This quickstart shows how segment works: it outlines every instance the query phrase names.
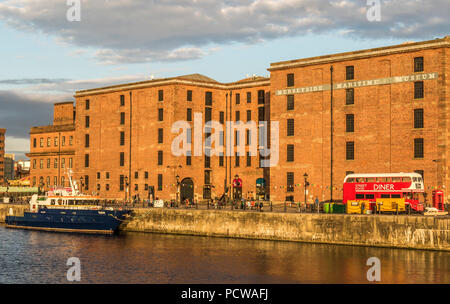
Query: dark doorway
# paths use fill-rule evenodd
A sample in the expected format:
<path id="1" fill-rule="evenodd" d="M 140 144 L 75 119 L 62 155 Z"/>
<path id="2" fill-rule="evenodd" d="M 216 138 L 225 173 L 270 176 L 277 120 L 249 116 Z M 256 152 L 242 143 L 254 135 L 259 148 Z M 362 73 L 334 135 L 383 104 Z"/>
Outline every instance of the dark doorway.
<path id="1" fill-rule="evenodd" d="M 182 180 L 180 186 L 180 198 L 182 203 L 185 199 L 187 199 L 191 202 L 195 201 L 194 200 L 194 184 L 192 179 L 190 178 L 186 178 Z"/>

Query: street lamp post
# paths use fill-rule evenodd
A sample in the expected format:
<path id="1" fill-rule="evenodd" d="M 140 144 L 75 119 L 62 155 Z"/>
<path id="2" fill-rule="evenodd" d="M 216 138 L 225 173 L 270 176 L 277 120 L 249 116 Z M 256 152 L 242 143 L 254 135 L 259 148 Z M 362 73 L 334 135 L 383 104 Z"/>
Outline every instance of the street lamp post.
<path id="1" fill-rule="evenodd" d="M 180 203 L 180 177 L 177 173 L 176 177 L 177 191 L 176 196 L 176 200 L 178 206 Z"/>
<path id="2" fill-rule="evenodd" d="M 128 177 L 126 176 L 124 177 L 125 187 L 125 196 L 124 200 L 125 204 L 127 202 L 128 186 Z"/>
<path id="3" fill-rule="evenodd" d="M 306 172 L 304 175 L 304 201 L 306 206 L 307 198 L 307 187 L 309 184 L 307 180 L 308 176 L 308 175 Z"/>

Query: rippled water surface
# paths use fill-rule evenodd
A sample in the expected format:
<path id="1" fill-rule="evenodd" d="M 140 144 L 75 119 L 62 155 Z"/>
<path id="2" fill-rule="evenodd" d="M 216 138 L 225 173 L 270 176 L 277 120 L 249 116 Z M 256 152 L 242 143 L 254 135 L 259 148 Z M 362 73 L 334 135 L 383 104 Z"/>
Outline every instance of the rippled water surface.
<path id="1" fill-rule="evenodd" d="M 366 274 L 369 267 L 365 265 L 369 257 L 378 257 L 381 262 L 381 283 L 450 283 L 450 253 L 442 252 L 340 246 L 267 241 L 246 240 L 153 234 L 129 233 L 116 236 L 105 236 L 56 233 L 10 229 L 0 226 L 0 283 L 67 283 L 66 274 L 70 266 L 65 266 L 69 257 L 78 257 L 81 262 L 81 283 L 367 283 Z"/>

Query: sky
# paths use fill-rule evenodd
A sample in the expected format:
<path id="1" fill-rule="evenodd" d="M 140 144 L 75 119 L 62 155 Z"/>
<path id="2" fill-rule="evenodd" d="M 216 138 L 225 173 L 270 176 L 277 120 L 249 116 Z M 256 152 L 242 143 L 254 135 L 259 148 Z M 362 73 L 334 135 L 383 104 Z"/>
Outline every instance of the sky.
<path id="1" fill-rule="evenodd" d="M 24 153 L 29 151 L 29 127 L 51 124 L 53 115 L 52 104 L 57 102 L 74 100 L 73 96 L 75 91 L 129 82 L 199 73 L 221 82 L 233 82 L 254 74 L 269 77 L 267 68 L 274 62 L 398 44 L 408 41 L 430 40 L 450 35 L 450 0 L 202 0 L 0 0 L 0 128 L 7 128 L 6 141 L 6 153 L 16 153 L 16 160 L 25 158 Z"/>

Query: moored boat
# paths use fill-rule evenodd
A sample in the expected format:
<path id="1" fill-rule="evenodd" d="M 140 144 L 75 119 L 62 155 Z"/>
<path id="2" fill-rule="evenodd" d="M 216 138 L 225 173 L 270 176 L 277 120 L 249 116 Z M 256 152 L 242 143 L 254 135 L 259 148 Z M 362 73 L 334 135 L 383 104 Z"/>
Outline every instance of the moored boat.
<path id="1" fill-rule="evenodd" d="M 70 188 L 58 188 L 48 192 L 46 196 L 33 195 L 30 201 L 30 211 L 26 211 L 23 216 L 15 216 L 7 215 L 5 219 L 6 227 L 39 230 L 66 232 L 92 233 L 111 234 L 117 232 L 120 225 L 130 214 L 131 210 L 120 208 L 105 207 L 100 205 L 100 198 L 95 196 L 84 195 L 78 192 L 76 183 L 69 175 Z"/>

